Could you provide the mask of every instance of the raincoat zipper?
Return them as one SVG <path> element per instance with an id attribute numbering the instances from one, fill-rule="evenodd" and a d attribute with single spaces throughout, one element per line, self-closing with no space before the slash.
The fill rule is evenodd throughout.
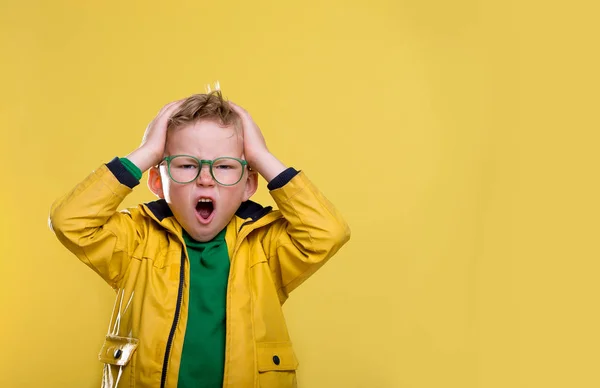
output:
<path id="1" fill-rule="evenodd" d="M 177 302 L 174 320 L 170 331 L 167 343 L 166 348 L 161 378 L 161 383 L 160 387 L 163 388 L 165 387 L 167 371 L 168 363 L 169 358 L 172 344 L 175 332 L 179 319 L 180 312 L 182 301 L 184 280 L 185 270 L 185 251 L 183 248 L 181 259 L 180 273 L 179 286 L 177 298 Z"/>

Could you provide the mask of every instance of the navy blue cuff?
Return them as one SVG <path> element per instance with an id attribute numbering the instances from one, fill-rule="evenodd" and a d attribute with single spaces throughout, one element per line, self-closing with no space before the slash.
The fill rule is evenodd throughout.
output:
<path id="1" fill-rule="evenodd" d="M 267 188 L 271 190 L 279 189 L 285 185 L 300 172 L 291 167 L 289 167 L 274 178 L 268 183 Z"/>
<path id="2" fill-rule="evenodd" d="M 139 180 L 135 178 L 131 172 L 124 166 L 118 157 L 116 157 L 106 164 L 107 168 L 110 170 L 120 183 L 130 188 L 133 188 L 139 184 Z"/>

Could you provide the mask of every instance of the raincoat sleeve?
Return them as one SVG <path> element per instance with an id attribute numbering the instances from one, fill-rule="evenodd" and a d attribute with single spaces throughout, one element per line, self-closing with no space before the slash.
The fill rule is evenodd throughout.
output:
<path id="1" fill-rule="evenodd" d="M 68 193 L 53 204 L 50 211 L 49 224 L 61 243 L 73 253 L 84 263 L 95 271 L 115 289 L 125 273 L 131 259 L 132 253 L 140 240 L 140 231 L 129 212 L 117 212 L 117 207 L 139 182 L 123 165 L 119 159 L 115 158 L 95 171 Z"/>
<path id="2" fill-rule="evenodd" d="M 350 238 L 350 228 L 337 210 L 309 180 L 303 172 L 299 172 L 280 188 L 275 189 L 270 192 L 285 219 L 276 224 L 269 233 L 268 261 L 282 301 L 286 299 L 289 293 L 307 279 L 341 248 Z"/>

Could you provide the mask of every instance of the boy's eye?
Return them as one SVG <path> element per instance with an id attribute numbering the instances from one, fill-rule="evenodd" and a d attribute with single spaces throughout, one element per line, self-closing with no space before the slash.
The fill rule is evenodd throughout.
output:
<path id="1" fill-rule="evenodd" d="M 213 166 L 217 169 L 225 170 L 234 168 L 234 166 L 225 164 L 221 164 Z"/>
<path id="2" fill-rule="evenodd" d="M 171 163 L 171 168 L 181 169 L 186 170 L 190 170 L 197 169 L 198 167 L 198 162 L 197 164 L 194 160 L 187 158 L 175 158 Z"/>

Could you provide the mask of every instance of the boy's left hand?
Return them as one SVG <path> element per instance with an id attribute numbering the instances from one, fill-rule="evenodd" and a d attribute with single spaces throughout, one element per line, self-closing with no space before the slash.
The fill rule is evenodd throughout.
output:
<path id="1" fill-rule="evenodd" d="M 247 111 L 233 102 L 228 101 L 234 111 L 241 117 L 243 129 L 243 135 L 244 155 L 250 166 L 261 174 L 268 182 L 285 170 L 287 168 L 276 157 L 269 152 L 264 138 L 261 131 Z"/>
<path id="2" fill-rule="evenodd" d="M 263 156 L 269 152 L 264 138 L 259 128 L 247 111 L 233 102 L 229 101 L 229 103 L 235 112 L 241 117 L 243 129 L 244 149 L 244 154 L 246 159 L 250 165 L 255 165 L 258 160 Z"/>

